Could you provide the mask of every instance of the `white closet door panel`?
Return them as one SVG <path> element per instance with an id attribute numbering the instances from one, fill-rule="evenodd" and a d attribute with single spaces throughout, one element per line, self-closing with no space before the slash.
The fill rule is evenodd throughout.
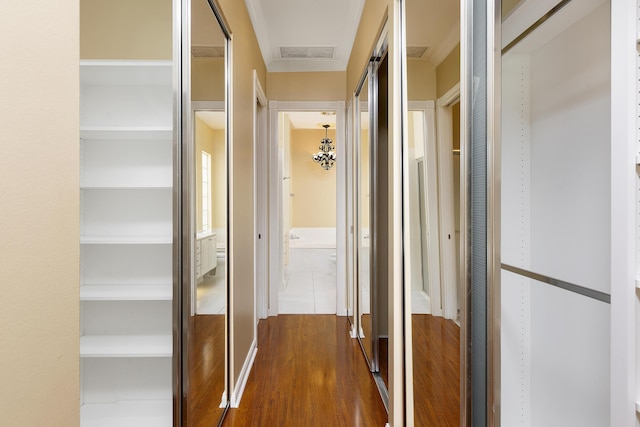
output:
<path id="1" fill-rule="evenodd" d="M 166 400 L 172 398 L 171 374 L 172 370 L 171 358 L 85 358 L 81 360 L 82 401 L 84 405 L 95 403 L 116 403 L 124 401 L 150 400 Z"/>
<path id="2" fill-rule="evenodd" d="M 604 5 L 531 55 L 531 106 L 532 128 L 531 157 L 531 217 L 532 271 L 608 293 L 610 288 L 610 95 L 609 36 L 609 7 Z"/>
<path id="3" fill-rule="evenodd" d="M 131 140 L 83 140 L 81 146 L 82 162 L 84 166 L 81 171 L 81 187 L 172 187 L 172 148 L 172 140 Z"/>
<path id="4" fill-rule="evenodd" d="M 172 307 L 170 301 L 83 301 L 81 308 L 82 335 L 172 335 Z"/>
<path id="5" fill-rule="evenodd" d="M 86 285 L 127 284 L 147 285 L 160 284 L 172 284 L 172 245 L 82 245 L 81 250 L 81 284 Z"/>
<path id="6" fill-rule="evenodd" d="M 116 236 L 129 237 L 161 237 L 172 236 L 172 189 L 124 190 L 113 190 L 92 191 L 86 190 L 82 191 L 81 198 L 83 204 L 81 228 L 81 235 L 88 237 L 112 237 Z"/>
<path id="7" fill-rule="evenodd" d="M 81 112 L 80 121 L 81 127 L 128 126 L 136 127 L 155 126 L 171 126 L 173 121 L 172 110 L 172 90 L 170 85 L 144 86 L 95 85 L 89 85 L 81 87 Z"/>

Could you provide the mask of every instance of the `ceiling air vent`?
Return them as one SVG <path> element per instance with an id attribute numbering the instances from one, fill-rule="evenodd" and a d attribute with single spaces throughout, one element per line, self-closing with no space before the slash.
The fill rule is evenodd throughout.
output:
<path id="1" fill-rule="evenodd" d="M 283 59 L 333 59 L 334 57 L 335 47 L 280 47 L 280 57 Z"/>
<path id="2" fill-rule="evenodd" d="M 429 47 L 423 46 L 408 46 L 407 49 L 407 57 L 410 58 L 420 58 L 427 52 L 428 48 Z"/>
<path id="3" fill-rule="evenodd" d="M 224 56 L 225 50 L 224 46 L 195 45 L 191 46 L 191 53 L 193 57 L 200 58 L 210 57 L 211 58 L 223 58 Z"/>

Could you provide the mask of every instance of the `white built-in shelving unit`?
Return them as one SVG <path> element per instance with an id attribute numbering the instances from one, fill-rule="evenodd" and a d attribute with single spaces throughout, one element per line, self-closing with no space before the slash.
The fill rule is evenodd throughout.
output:
<path id="1" fill-rule="evenodd" d="M 611 166 L 611 115 L 610 2 L 605 0 L 573 0 L 502 56 L 501 209 L 501 358 L 501 424 L 507 426 L 553 426 L 575 425 L 596 427 L 610 425 L 611 307 L 607 297 L 611 294 Z M 559 2 L 529 0 L 522 3 L 504 22 L 502 35 L 511 34 L 503 42 L 504 47 Z"/>
<path id="2" fill-rule="evenodd" d="M 172 228 L 173 152 L 173 65 L 171 61 L 82 61 L 80 65 L 81 97 L 80 140 L 81 260 L 81 329 L 80 346 L 81 368 L 81 426 L 172 426 Z"/>

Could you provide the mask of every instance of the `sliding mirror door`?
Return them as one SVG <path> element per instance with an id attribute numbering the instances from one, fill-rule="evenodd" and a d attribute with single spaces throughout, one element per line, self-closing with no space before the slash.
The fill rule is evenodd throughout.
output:
<path id="1" fill-rule="evenodd" d="M 412 353 L 413 381 L 413 414 L 407 414 L 408 425 L 423 426 L 433 425 L 460 426 L 460 379 L 459 272 L 460 190 L 460 126 L 459 103 L 460 59 L 459 53 L 460 9 L 459 2 L 405 0 L 407 53 L 407 78 L 406 82 L 408 111 L 404 114 L 407 132 L 403 140 L 403 247 L 404 289 L 410 296 L 411 325 Z"/>
<path id="2" fill-rule="evenodd" d="M 370 170 L 369 103 L 369 66 L 356 93 L 356 108 L 357 134 L 355 151 L 356 177 L 355 190 L 356 206 L 356 234 L 357 250 L 356 261 L 359 329 L 358 337 L 369 367 L 373 370 L 371 305 L 370 244 L 370 220 L 371 216 L 370 209 Z"/>
<path id="3" fill-rule="evenodd" d="M 354 200 L 356 207 L 356 258 L 359 341 L 369 367 L 377 383 L 383 400 L 386 406 L 388 402 L 388 265 L 388 187 L 389 183 L 388 164 L 388 74 L 387 43 L 385 27 L 370 57 L 371 59 L 356 91 L 356 113 L 355 174 L 356 178 Z"/>
<path id="4" fill-rule="evenodd" d="M 183 57 L 183 88 L 183 173 L 183 233 L 187 235 L 183 251 L 183 269 L 189 272 L 183 276 L 183 426 L 219 425 L 228 406 L 226 389 L 227 363 L 226 352 L 228 284 L 227 276 L 228 184 L 227 88 L 226 84 L 228 34 L 213 3 L 206 0 L 189 0 L 187 7 L 191 26 L 187 29 L 189 42 Z"/>

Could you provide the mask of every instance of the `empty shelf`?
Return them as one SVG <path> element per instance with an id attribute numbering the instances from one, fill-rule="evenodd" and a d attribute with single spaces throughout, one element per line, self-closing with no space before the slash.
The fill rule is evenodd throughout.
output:
<path id="1" fill-rule="evenodd" d="M 84 301 L 125 301 L 148 300 L 172 300 L 173 291 L 171 285 L 129 285 L 123 284 L 121 285 L 84 285 L 80 287 L 80 299 Z"/>
<path id="2" fill-rule="evenodd" d="M 81 406 L 81 425 L 84 427 L 106 427 L 110 426 L 129 427 L 171 427 L 173 423 L 173 407 L 172 400 L 169 399 L 165 400 L 123 401 L 113 404 L 85 404 Z"/>
<path id="3" fill-rule="evenodd" d="M 85 335 L 80 337 L 80 357 L 171 357 L 173 352 L 172 349 L 172 335 Z"/>
<path id="4" fill-rule="evenodd" d="M 80 128 L 80 139 L 103 140 L 153 140 L 164 140 L 173 138 L 173 131 L 172 127 L 92 127 L 86 126 Z"/>
<path id="5" fill-rule="evenodd" d="M 173 240 L 171 236 L 81 236 L 80 241 L 81 244 L 172 244 Z"/>

